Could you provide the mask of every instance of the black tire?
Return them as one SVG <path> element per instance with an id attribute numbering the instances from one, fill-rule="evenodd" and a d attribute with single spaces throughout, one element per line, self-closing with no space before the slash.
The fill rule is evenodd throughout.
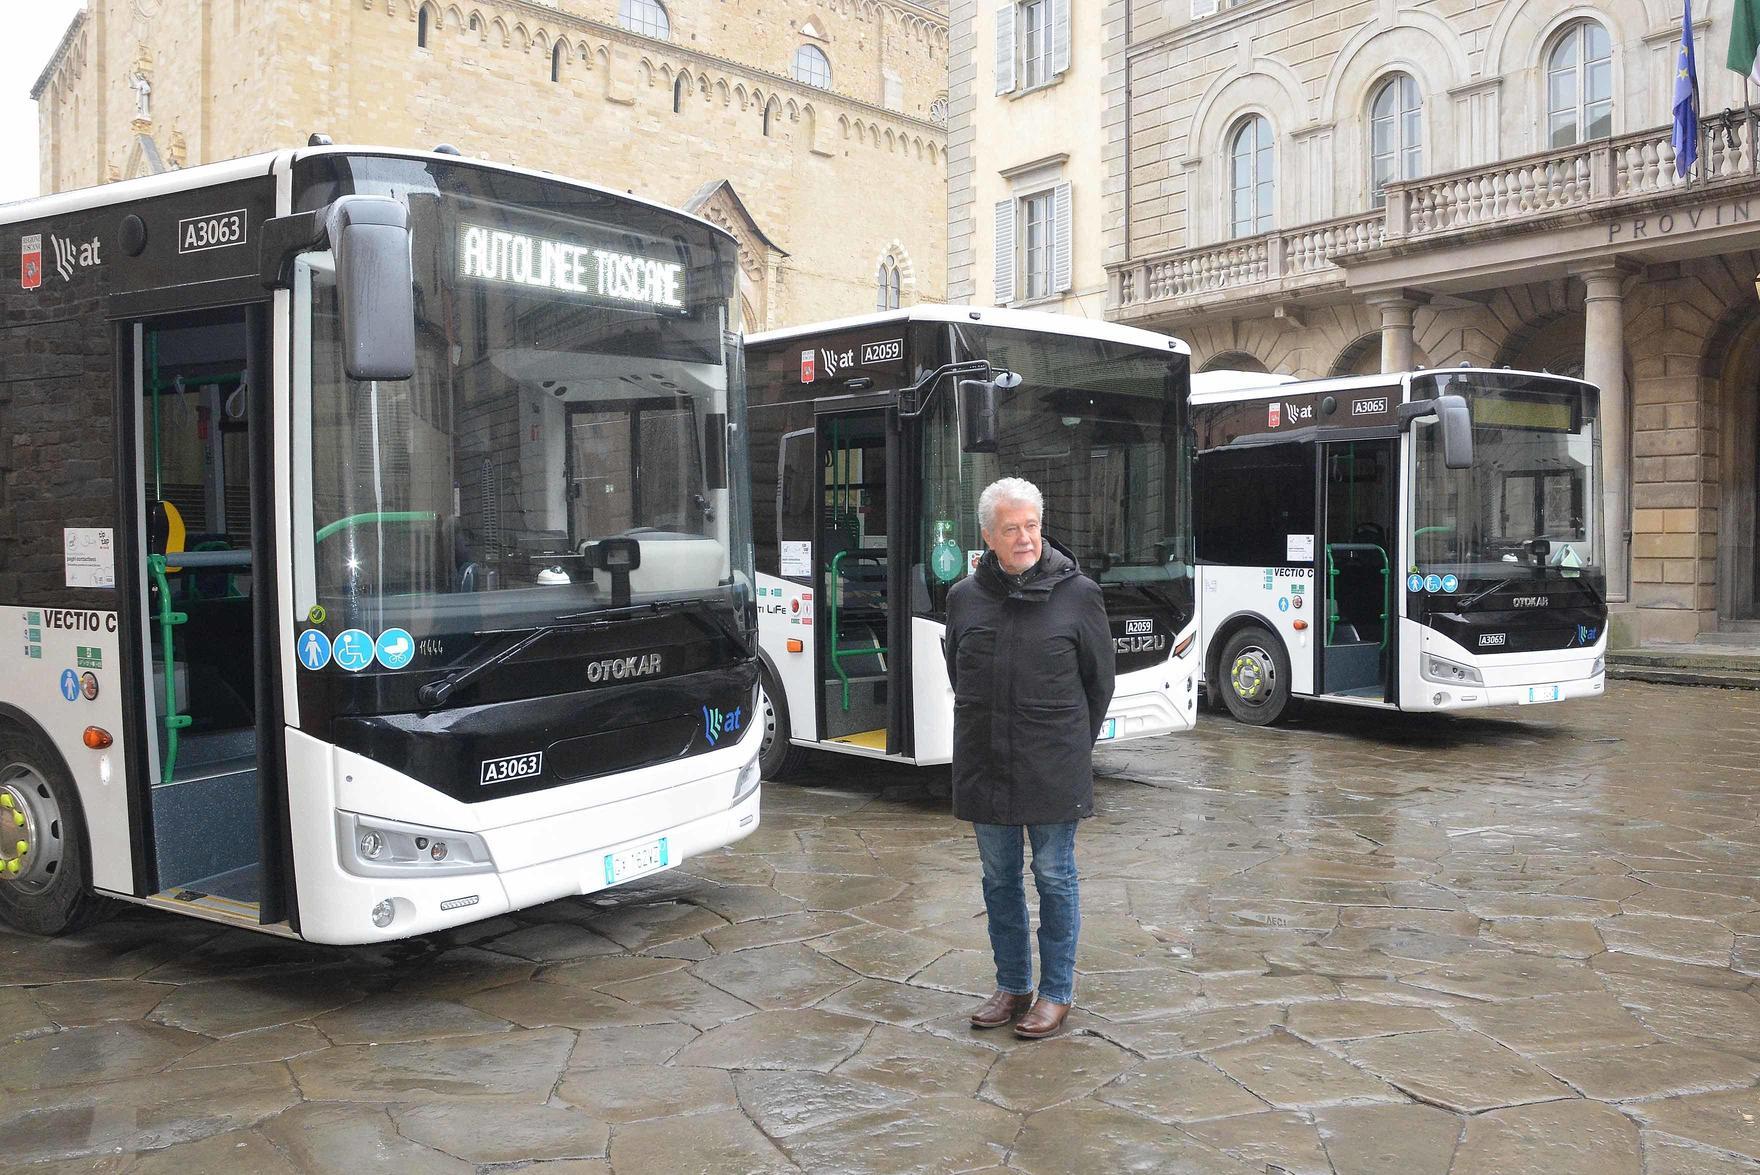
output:
<path id="1" fill-rule="evenodd" d="M 762 740 L 760 754 L 761 777 L 768 781 L 782 781 L 799 772 L 804 765 L 806 753 L 789 742 L 790 728 L 786 696 L 767 667 L 761 667 L 759 707 Z"/>
<path id="2" fill-rule="evenodd" d="M 48 936 L 73 931 L 113 912 L 114 904 L 92 893 L 88 837 L 77 789 L 60 756 L 41 738 L 18 727 L 0 727 L 0 838 L 0 919 L 27 933 Z M 20 840 L 29 846 L 22 854 L 15 850 Z"/>
<path id="3" fill-rule="evenodd" d="M 1227 709 L 1238 722 L 1255 726 L 1271 725 L 1284 721 L 1292 709 L 1289 660 L 1282 642 L 1266 629 L 1257 625 L 1248 625 L 1235 633 L 1226 643 L 1219 661 L 1216 688 Z"/>

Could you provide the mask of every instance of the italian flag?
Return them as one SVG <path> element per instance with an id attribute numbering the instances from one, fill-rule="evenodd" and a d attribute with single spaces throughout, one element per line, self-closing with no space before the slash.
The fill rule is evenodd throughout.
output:
<path id="1" fill-rule="evenodd" d="M 1735 0 L 1727 60 L 1727 67 L 1760 83 L 1760 19 L 1760 0 Z"/>

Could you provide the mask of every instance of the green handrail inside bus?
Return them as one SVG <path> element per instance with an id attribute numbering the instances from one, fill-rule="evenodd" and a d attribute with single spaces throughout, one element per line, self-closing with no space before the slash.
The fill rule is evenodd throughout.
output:
<path id="1" fill-rule="evenodd" d="M 1326 645 L 1333 645 L 1336 626 L 1341 618 L 1338 609 L 1337 581 L 1340 571 L 1334 558 L 1334 550 L 1339 549 L 1374 551 L 1380 558 L 1380 570 L 1383 586 L 1383 610 L 1380 617 L 1382 631 L 1381 648 L 1387 648 L 1390 635 L 1390 621 L 1392 614 L 1391 583 L 1390 567 L 1386 551 L 1376 544 L 1326 544 L 1328 576 L 1328 624 L 1325 640 Z"/>
<path id="2" fill-rule="evenodd" d="M 374 511 L 347 516 L 332 522 L 319 529 L 314 536 L 314 541 L 321 541 L 339 532 L 359 526 L 377 523 L 398 523 L 433 522 L 438 519 L 437 513 L 432 511 Z"/>
<path id="3" fill-rule="evenodd" d="M 885 656 L 889 650 L 885 647 L 877 645 L 871 648 L 840 650 L 840 631 L 838 599 L 842 560 L 853 552 L 841 551 L 832 558 L 830 565 L 830 581 L 828 585 L 829 657 L 832 668 L 842 683 L 841 699 L 843 711 L 847 713 L 850 707 L 849 695 L 851 679 L 841 664 L 841 658 L 864 656 Z"/>
<path id="4" fill-rule="evenodd" d="M 1415 537 L 1420 537 L 1427 534 L 1434 533 L 1452 533 L 1454 529 L 1453 524 L 1440 525 L 1423 527 L 1416 529 L 1413 533 Z"/>
<path id="5" fill-rule="evenodd" d="M 164 661 L 166 750 L 162 764 L 161 781 L 166 784 L 173 782 L 175 764 L 178 752 L 179 731 L 191 725 L 192 717 L 178 713 L 175 677 L 175 663 L 173 643 L 173 629 L 187 621 L 187 614 L 172 609 L 170 585 L 166 572 L 166 556 L 154 554 L 148 557 L 149 569 L 159 593 L 158 621 Z"/>

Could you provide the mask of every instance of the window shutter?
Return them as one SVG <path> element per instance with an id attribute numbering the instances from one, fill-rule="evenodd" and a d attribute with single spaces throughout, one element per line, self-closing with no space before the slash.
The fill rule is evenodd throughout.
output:
<path id="1" fill-rule="evenodd" d="M 1070 63 L 1070 17 L 1069 0 L 1051 0 L 1052 18 L 1052 61 L 1051 74 L 1060 75 L 1068 71 Z"/>
<path id="2" fill-rule="evenodd" d="M 1192 0 L 1191 14 L 1193 20 L 1212 15 L 1218 11 L 1218 0 Z"/>
<path id="3" fill-rule="evenodd" d="M 997 6 L 996 17 L 996 94 L 1012 93 L 1015 87 L 1015 31 L 1016 7 L 1012 0 L 1004 0 Z"/>
<path id="4" fill-rule="evenodd" d="M 1015 236 L 1016 218 L 1015 202 L 1011 199 L 998 202 L 995 207 L 995 236 L 994 303 L 999 306 L 1005 306 L 1015 300 L 1016 256 Z"/>
<path id="5" fill-rule="evenodd" d="M 1054 229 L 1053 285 L 1056 292 L 1067 293 L 1072 288 L 1071 185 L 1066 182 L 1055 186 L 1053 203 Z"/>

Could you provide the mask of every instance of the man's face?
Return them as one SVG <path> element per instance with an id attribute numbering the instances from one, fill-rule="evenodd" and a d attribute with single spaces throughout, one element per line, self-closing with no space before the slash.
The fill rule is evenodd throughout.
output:
<path id="1" fill-rule="evenodd" d="M 1041 522 L 1038 510 L 1030 504 L 1005 501 L 996 508 L 993 528 L 981 528 L 985 543 L 996 555 L 1003 570 L 1009 574 L 1018 575 L 1035 565 L 1042 554 Z"/>

